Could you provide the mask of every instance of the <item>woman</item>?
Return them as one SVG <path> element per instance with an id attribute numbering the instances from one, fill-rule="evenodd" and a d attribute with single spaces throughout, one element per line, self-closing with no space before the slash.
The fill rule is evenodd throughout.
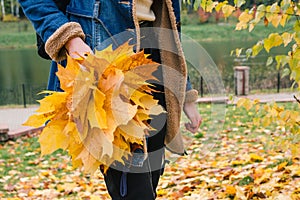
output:
<path id="1" fill-rule="evenodd" d="M 136 51 L 143 49 L 151 55 L 152 59 L 163 64 L 155 74 L 161 82 L 155 83 L 158 92 L 153 95 L 167 111 L 167 115 L 163 114 L 153 119 L 151 124 L 158 131 L 150 133 L 147 142 L 149 157 L 139 166 L 132 166 L 128 169 L 123 170 L 110 168 L 104 176 L 109 194 L 114 199 L 155 199 L 156 195 L 155 191 L 163 168 L 164 147 L 175 153 L 183 155 L 184 151 L 183 142 L 179 131 L 182 108 L 190 121 L 185 127 L 195 134 L 201 123 L 201 118 L 196 107 L 197 91 L 192 89 L 187 77 L 187 71 L 178 33 L 180 18 L 179 0 L 87 0 L 83 1 L 75 0 L 70 1 L 65 14 L 59 10 L 53 0 L 19 0 L 25 14 L 32 23 L 35 29 L 45 43 L 45 50 L 53 61 L 51 67 L 48 85 L 48 90 L 59 90 L 59 82 L 55 74 L 57 68 L 55 63 L 65 60 L 67 53 L 73 57 L 83 56 L 94 49 L 102 49 L 111 44 L 115 47 L 129 40 L 136 44 Z"/>

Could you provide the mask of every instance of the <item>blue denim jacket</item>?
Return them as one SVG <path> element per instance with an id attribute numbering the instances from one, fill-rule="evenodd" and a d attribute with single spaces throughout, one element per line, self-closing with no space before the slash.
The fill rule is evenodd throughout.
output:
<path id="1" fill-rule="evenodd" d="M 117 0 L 84 0 L 86 1 L 71 0 L 66 11 L 66 15 L 59 11 L 52 0 L 18 0 L 23 8 L 24 12 L 33 25 L 35 29 L 44 41 L 47 41 L 48 39 L 56 30 L 69 21 L 78 22 L 81 26 L 85 35 L 85 42 L 93 49 L 101 49 L 107 46 L 111 43 L 118 45 L 124 43 L 130 38 L 135 38 L 133 36 L 134 32 L 127 31 L 128 35 L 123 34 L 122 37 L 117 37 L 112 41 L 108 38 L 130 29 L 134 30 L 135 28 L 133 20 L 132 7 L 132 0 L 127 1 Z M 55 76 L 56 64 L 53 63 L 50 72 L 48 88 L 50 90 L 56 90 L 60 87 Z M 176 19 L 176 23 L 180 22 L 180 7 L 179 0 L 172 0 L 174 12 Z M 186 89 L 187 91 L 193 89 L 189 80 Z"/>
<path id="2" fill-rule="evenodd" d="M 25 14 L 32 23 L 36 31 L 42 38 L 45 42 L 59 28 L 66 23 L 70 21 L 79 22 L 86 36 L 86 41 L 91 47 L 93 50 L 97 43 L 101 42 L 112 36 L 129 29 L 134 29 L 133 15 L 132 10 L 132 0 L 125 1 L 121 0 L 87 0 L 83 1 L 75 0 L 71 0 L 69 5 L 67 8 L 67 16 L 58 10 L 55 4 L 52 0 L 19 0 Z M 174 12 L 176 17 L 176 21 L 180 22 L 180 9 L 179 0 L 172 0 Z"/>

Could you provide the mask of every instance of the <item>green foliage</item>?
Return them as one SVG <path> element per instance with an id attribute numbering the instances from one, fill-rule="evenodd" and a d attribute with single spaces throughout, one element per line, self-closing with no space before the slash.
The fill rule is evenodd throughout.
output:
<path id="1" fill-rule="evenodd" d="M 247 176 L 245 177 L 238 182 L 238 185 L 241 186 L 249 185 L 249 184 L 254 182 L 254 180 L 251 176 Z"/>
<path id="2" fill-rule="evenodd" d="M 18 0 L 0 0 L 0 19 L 1 19 L 6 22 L 8 21 L 10 22 L 14 21 L 18 21 L 19 15 L 19 11 L 21 10 L 20 6 L 18 2 Z"/>

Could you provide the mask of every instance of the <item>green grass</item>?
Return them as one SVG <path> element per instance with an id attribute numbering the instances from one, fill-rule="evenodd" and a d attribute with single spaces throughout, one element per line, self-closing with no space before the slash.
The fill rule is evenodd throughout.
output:
<path id="1" fill-rule="evenodd" d="M 29 21 L 25 20 L 22 20 L 18 22 L 0 22 L 0 49 L 5 49 L 24 48 L 35 48 L 36 42 L 35 33 L 33 28 Z"/>
<path id="2" fill-rule="evenodd" d="M 209 19 L 207 23 L 200 23 L 199 16 L 195 13 L 191 14 L 187 14 L 184 10 L 181 15 L 182 28 L 182 32 L 187 35 L 199 42 L 208 41 L 250 41 L 262 39 L 272 32 L 276 32 L 280 33 L 292 30 L 292 26 L 294 21 L 291 18 L 290 23 L 287 23 L 285 27 L 281 27 L 280 25 L 276 28 L 271 25 L 266 26 L 261 22 L 255 26 L 255 27 L 250 33 L 247 29 L 238 31 L 234 29 L 239 20 L 236 17 L 232 16 L 227 19 L 223 18 L 217 23 L 212 15 Z"/>
<path id="3" fill-rule="evenodd" d="M 243 40 L 243 41 L 260 39 L 264 37 L 268 34 L 276 30 L 282 32 L 291 28 L 288 24 L 286 28 L 279 27 L 278 29 L 271 26 L 266 27 L 262 24 L 257 25 L 253 31 L 249 32 L 246 30 L 239 31 L 235 31 L 235 26 L 236 20 L 232 20 L 228 22 L 216 23 L 208 23 L 202 24 L 191 22 L 182 26 L 182 33 L 198 41 L 222 41 Z M 22 20 L 18 22 L 0 22 L 0 49 L 9 48 L 31 48 L 35 47 L 36 41 L 35 32 L 32 26 L 28 20 Z M 185 16 L 182 18 L 191 18 L 190 22 L 191 21 L 195 21 L 192 16 Z"/>
<path id="4" fill-rule="evenodd" d="M 280 33 L 291 29 L 291 25 L 287 25 L 285 28 L 279 27 L 277 29 L 272 26 L 264 26 L 263 24 L 259 24 L 255 27 L 253 31 L 249 32 L 248 30 L 243 30 L 239 31 L 235 30 L 235 24 L 231 23 L 218 23 L 220 24 L 212 23 L 205 23 L 207 24 L 190 25 L 186 25 L 182 26 L 182 32 L 188 36 L 200 42 L 201 41 L 235 41 L 233 40 L 240 41 L 250 41 L 262 39 L 272 32 L 278 32 Z"/>
<path id="5" fill-rule="evenodd" d="M 8 104 L 4 105 L 0 105 L 0 109 L 4 109 L 17 108 L 24 108 L 24 105 L 22 104 Z M 35 104 L 26 104 L 26 108 L 36 107 L 39 106 L 38 102 Z"/>
<path id="6" fill-rule="evenodd" d="M 277 88 L 273 88 L 275 89 L 257 89 L 251 90 L 250 89 L 249 94 L 273 94 L 277 93 Z M 297 88 L 280 88 L 279 92 L 282 93 L 291 93 L 295 92 L 296 93 L 298 91 Z"/>

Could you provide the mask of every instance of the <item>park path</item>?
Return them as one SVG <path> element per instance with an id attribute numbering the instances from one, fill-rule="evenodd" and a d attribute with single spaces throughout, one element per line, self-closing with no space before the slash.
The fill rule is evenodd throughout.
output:
<path id="1" fill-rule="evenodd" d="M 0 127 L 5 127 L 9 128 L 8 134 L 10 138 L 13 138 L 28 134 L 37 130 L 31 127 L 27 127 L 22 125 L 27 119 L 30 115 L 34 114 L 35 110 L 37 111 L 38 105 L 25 108 L 0 108 Z M 295 101 L 294 93 L 290 93 L 285 93 L 263 94 L 259 94 L 244 96 L 250 99 L 260 99 L 261 102 L 268 102 L 272 101 L 281 102 L 286 102 Z M 220 97 L 211 97 L 200 97 L 197 102 L 199 103 L 203 103 L 218 102 L 231 104 L 236 102 L 240 97 L 233 97 L 233 100 L 229 100 L 228 96 Z"/>
<path id="2" fill-rule="evenodd" d="M 38 106 L 32 106 L 34 107 L 20 108 L 1 108 L 0 111 L 0 127 L 3 128 L 8 128 L 9 130 L 8 134 L 9 138 L 15 138 L 24 135 L 34 132 L 39 129 L 21 125 L 27 120 L 27 119 L 30 115 L 34 114 L 35 110 L 37 110 Z"/>

